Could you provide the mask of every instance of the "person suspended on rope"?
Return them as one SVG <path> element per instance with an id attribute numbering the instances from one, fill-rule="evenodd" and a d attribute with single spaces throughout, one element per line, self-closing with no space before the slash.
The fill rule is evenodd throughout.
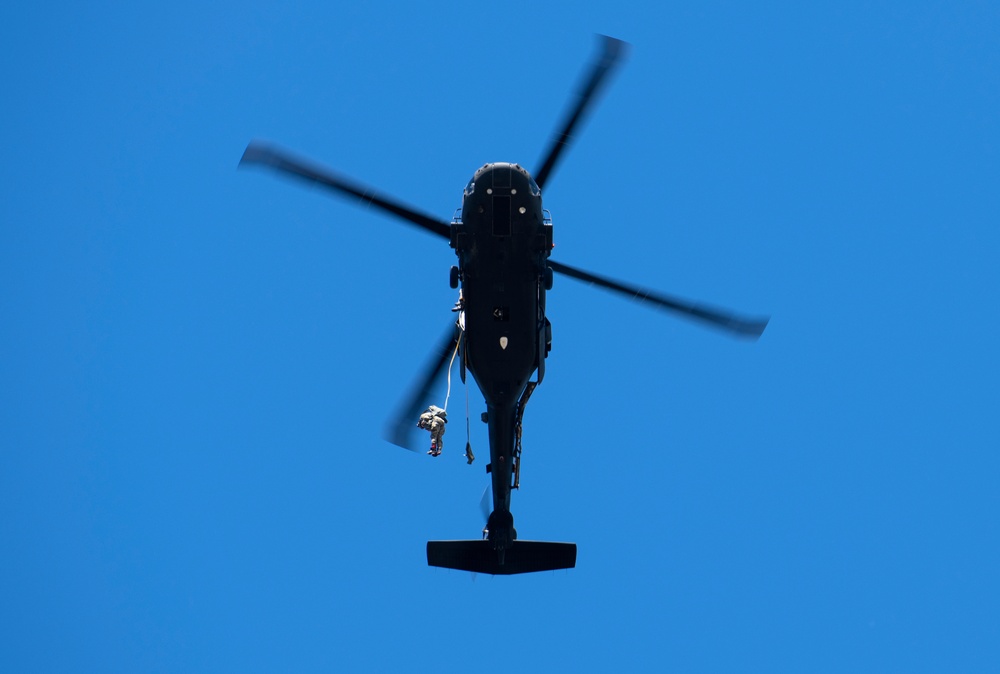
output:
<path id="1" fill-rule="evenodd" d="M 429 430 L 431 435 L 431 447 L 427 454 L 437 457 L 441 454 L 443 446 L 443 437 L 447 420 L 447 414 L 445 410 L 432 404 L 420 417 L 417 426 L 422 429 Z"/>

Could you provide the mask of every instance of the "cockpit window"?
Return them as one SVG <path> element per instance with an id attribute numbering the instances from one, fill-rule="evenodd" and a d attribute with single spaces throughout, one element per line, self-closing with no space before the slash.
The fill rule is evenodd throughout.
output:
<path id="1" fill-rule="evenodd" d="M 533 196 L 538 197 L 541 195 L 540 189 L 534 179 L 529 176 L 529 187 L 531 192 Z"/>
<path id="2" fill-rule="evenodd" d="M 474 193 L 475 185 L 475 178 L 469 180 L 469 182 L 465 188 L 464 193 L 465 196 L 468 196 Z"/>

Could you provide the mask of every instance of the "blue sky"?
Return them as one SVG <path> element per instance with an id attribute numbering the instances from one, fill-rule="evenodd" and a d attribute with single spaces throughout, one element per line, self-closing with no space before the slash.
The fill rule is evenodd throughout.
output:
<path id="1" fill-rule="evenodd" d="M 1000 11 L 994 3 L 624 3 L 394 4 L 289 3 L 16 4 L 0 9 L 1 129 L 0 202 L 0 668 L 4 671 L 506 671 L 629 670 L 648 671 L 995 671 L 1000 666 L 998 441 L 1000 289 Z M 536 166 L 596 46 L 594 32 L 630 41 L 631 53 L 546 188 L 559 261 L 773 320 L 759 343 L 740 342 L 559 277 L 548 301 L 555 341 L 546 377 L 526 411 L 522 484 L 512 507 L 522 538 L 575 541 L 580 554 L 576 570 L 498 579 L 425 567 L 425 540 L 476 537 L 485 461 L 462 460 L 464 388 L 453 391 L 447 451 L 436 461 L 383 442 L 381 430 L 450 318 L 452 251 L 440 241 L 379 214 L 261 171 L 235 170 L 250 138 L 270 139 L 443 218 L 450 218 L 473 171 L 488 160 Z M 475 423 L 472 447 L 487 455 L 484 426 Z M 484 408 L 471 388 L 472 417 Z"/>

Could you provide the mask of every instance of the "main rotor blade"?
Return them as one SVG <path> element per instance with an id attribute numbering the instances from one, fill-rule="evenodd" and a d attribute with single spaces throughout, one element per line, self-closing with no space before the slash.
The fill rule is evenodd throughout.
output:
<path id="1" fill-rule="evenodd" d="M 419 414 L 433 402 L 428 399 L 436 382 L 448 364 L 454 352 L 459 330 L 454 321 L 434 348 L 423 372 L 394 417 L 386 427 L 384 436 L 386 440 L 400 447 L 414 451 L 411 441 Z"/>
<path id="2" fill-rule="evenodd" d="M 309 163 L 282 150 L 253 140 L 247 147 L 239 163 L 240 167 L 255 164 L 268 166 L 286 174 L 329 188 L 339 193 L 358 197 L 365 203 L 377 207 L 436 235 L 450 239 L 450 225 L 444 221 L 425 215 L 410 207 L 379 193 L 374 189 L 351 182 L 328 169 Z"/>
<path id="3" fill-rule="evenodd" d="M 757 340 L 761 335 L 769 322 L 769 317 L 751 318 L 741 317 L 728 312 L 661 294 L 638 286 L 629 285 L 554 261 L 549 259 L 548 265 L 555 272 L 617 292 L 639 302 L 650 302 L 661 308 L 680 313 L 689 317 L 706 322 L 714 326 L 728 331 L 738 336 Z"/>
<path id="4" fill-rule="evenodd" d="M 575 106 L 567 116 L 561 129 L 554 137 L 542 163 L 534 178 L 539 187 L 543 189 L 548 178 L 566 148 L 572 140 L 572 134 L 576 126 L 583 118 L 590 104 L 595 98 L 611 71 L 623 57 L 628 45 L 623 41 L 606 36 L 600 36 L 602 43 L 602 54 L 592 63 L 590 75 L 584 86 L 579 92 Z"/>

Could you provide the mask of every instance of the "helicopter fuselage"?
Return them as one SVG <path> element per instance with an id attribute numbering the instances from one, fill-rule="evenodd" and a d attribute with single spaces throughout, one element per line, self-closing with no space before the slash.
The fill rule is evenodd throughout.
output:
<path id="1" fill-rule="evenodd" d="M 464 191 L 461 219 L 452 224 L 451 243 L 458 255 L 464 314 L 464 335 L 462 341 L 462 363 L 478 384 L 486 403 L 494 509 L 487 523 L 489 541 L 502 553 L 516 537 L 509 503 L 512 488 L 517 404 L 534 372 L 541 382 L 551 334 L 545 315 L 545 291 L 551 287 L 551 272 L 545 264 L 552 247 L 552 225 L 542 209 L 541 192 L 527 171 L 515 164 L 495 163 L 480 167 Z"/>
<path id="2" fill-rule="evenodd" d="M 487 540 L 427 541 L 427 558 L 429 566 L 507 575 L 575 567 L 577 547 L 572 543 L 517 540 L 510 508 L 511 492 L 518 484 L 520 461 L 520 418 L 530 394 L 545 375 L 545 360 L 551 346 L 551 328 L 546 316 L 546 291 L 551 289 L 553 272 L 602 288 L 655 309 L 674 313 L 749 339 L 758 339 L 768 323 L 767 317 L 746 317 L 603 276 L 550 259 L 553 226 L 542 207 L 542 193 L 591 104 L 627 50 L 624 41 L 601 35 L 600 50 L 562 123 L 553 137 L 533 177 L 516 163 L 488 163 L 475 172 L 463 195 L 462 216 L 450 223 L 426 214 L 383 193 L 262 142 L 249 143 L 239 165 L 262 165 L 383 211 L 433 235 L 449 239 L 458 257 L 458 265 L 452 268 L 451 287 L 462 287 L 460 334 L 450 325 L 408 401 L 388 431 L 387 439 L 395 445 L 412 449 L 413 421 L 433 389 L 437 377 L 450 365 L 458 338 L 462 379 L 471 372 L 486 402 L 494 508 L 487 521 Z"/>

